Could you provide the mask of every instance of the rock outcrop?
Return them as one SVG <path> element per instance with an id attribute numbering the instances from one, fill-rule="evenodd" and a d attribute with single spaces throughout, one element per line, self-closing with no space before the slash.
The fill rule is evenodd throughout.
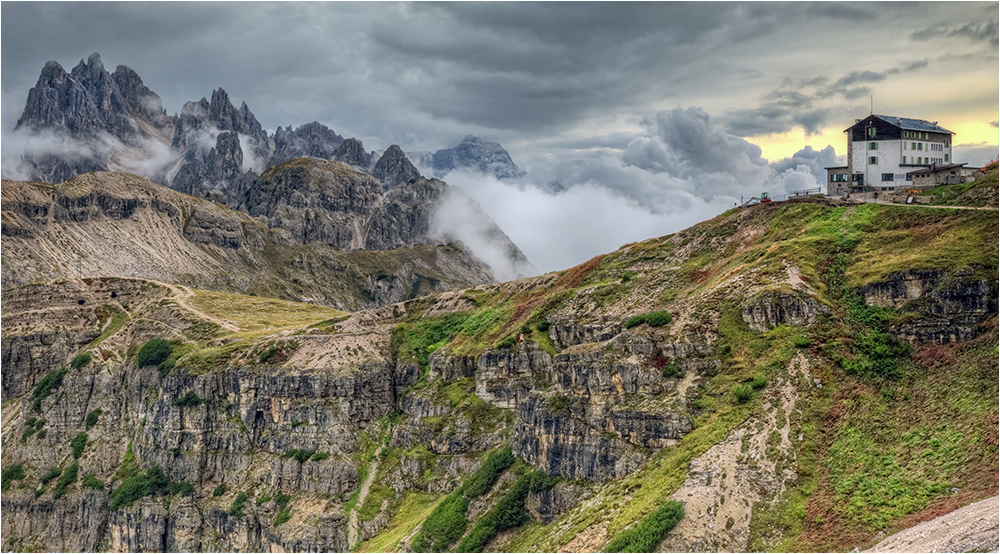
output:
<path id="1" fill-rule="evenodd" d="M 339 248 L 333 237 L 313 234 L 318 226 L 297 237 L 287 230 L 270 228 L 244 214 L 207 201 L 184 195 L 129 174 L 97 173 L 79 176 L 57 186 L 11 181 L 3 181 L 3 253 L 2 282 L 4 288 L 43 280 L 72 277 L 130 276 L 198 286 L 211 289 L 260 294 L 355 309 L 396 302 L 416 296 L 493 281 L 490 269 L 457 245 L 423 246 L 418 240 L 392 252 L 349 252 Z M 360 174 L 366 179 L 375 201 L 380 193 L 380 185 L 368 175 Z"/>
<path id="2" fill-rule="evenodd" d="M 398 145 L 391 145 L 382 155 L 375 164 L 372 170 L 372 175 L 382 183 L 384 189 L 388 191 L 401 184 L 420 177 L 420 173 L 406 156 Z"/>
<path id="3" fill-rule="evenodd" d="M 435 177 L 443 178 L 453 170 L 467 170 L 492 176 L 499 179 L 518 178 L 525 176 L 525 172 L 514 163 L 509 154 L 499 143 L 480 139 L 469 134 L 455 147 L 439 150 L 433 153 L 413 153 L 408 155 L 419 161 L 421 167 L 427 167 Z"/>

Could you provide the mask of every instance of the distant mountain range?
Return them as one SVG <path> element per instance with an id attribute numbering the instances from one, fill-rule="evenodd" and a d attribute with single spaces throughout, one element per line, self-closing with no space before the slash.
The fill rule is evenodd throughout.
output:
<path id="1" fill-rule="evenodd" d="M 380 153 L 366 150 L 360 140 L 342 136 L 318 122 L 282 127 L 269 135 L 244 101 L 237 109 L 222 87 L 213 91 L 210 98 L 184 104 L 179 115 L 168 115 L 159 96 L 144 85 L 137 72 L 122 64 L 109 74 L 97 52 L 67 73 L 55 60 L 45 64 L 14 131 L 24 137 L 25 149 L 19 168 L 4 168 L 30 180 L 59 183 L 85 172 L 116 171 L 136 174 L 175 190 L 226 205 L 289 231 L 303 244 L 316 240 L 347 249 L 387 249 L 433 243 L 428 231 L 434 225 L 434 241 L 463 240 L 494 268 L 494 274 L 502 280 L 538 272 L 496 224 L 465 194 L 441 181 L 426 180 L 397 144 Z M 458 147 L 431 154 L 435 174 L 459 167 L 478 167 L 499 177 L 516 175 L 520 171 L 500 145 L 468 137 Z M 369 221 L 374 208 L 386 210 L 396 205 L 396 217 L 413 219 L 383 227 L 340 227 L 346 221 Z M 468 226 L 469 217 L 456 218 L 439 212 L 444 199 L 463 198 L 447 205 L 467 212 L 476 223 Z M 394 196 L 393 191 L 404 184 L 412 186 Z M 339 197 L 363 190 L 363 196 Z M 461 219 L 461 229 L 447 222 Z M 303 157 L 314 161 L 288 164 Z"/>

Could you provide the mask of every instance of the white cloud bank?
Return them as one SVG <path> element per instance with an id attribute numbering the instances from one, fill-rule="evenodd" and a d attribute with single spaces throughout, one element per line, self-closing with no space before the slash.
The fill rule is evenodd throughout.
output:
<path id="1" fill-rule="evenodd" d="M 761 148 L 721 129 L 701 107 L 662 111 L 643 121 L 648 134 L 633 139 L 617 152 L 587 153 L 562 159 L 543 169 L 533 168 L 524 179 L 503 181 L 470 171 L 454 171 L 447 175 L 448 183 L 463 190 L 476 200 L 542 272 L 568 268 L 627 243 L 672 233 L 714 216 L 764 191 L 779 197 L 791 191 L 819 187 L 825 177 L 824 166 L 836 163 L 833 147 L 817 151 L 808 146 L 791 158 L 771 163 L 761 157 Z"/>

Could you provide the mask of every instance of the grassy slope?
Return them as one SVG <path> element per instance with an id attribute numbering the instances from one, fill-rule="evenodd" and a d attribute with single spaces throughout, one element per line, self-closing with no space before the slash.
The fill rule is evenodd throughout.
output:
<path id="1" fill-rule="evenodd" d="M 634 313 L 662 307 L 676 308 L 728 278 L 753 271 L 764 276 L 780 276 L 788 265 L 795 265 L 823 302 L 835 308 L 830 322 L 810 333 L 782 327 L 765 334 L 749 333 L 736 306 L 725 302 L 725 294 L 716 290 L 704 299 L 723 306 L 716 330 L 731 350 L 721 373 L 706 381 L 700 401 L 703 412 L 694 430 L 678 445 L 655 454 L 641 471 L 623 480 L 592 486 L 596 496 L 551 525 L 528 524 L 503 547 L 508 550 L 554 550 L 603 520 L 610 538 L 658 508 L 683 482 L 687 465 L 760 407 L 756 402 L 741 405 L 728 393 L 734 385 L 770 371 L 791 359 L 796 344 L 808 343 L 815 376 L 833 385 L 810 399 L 799 422 L 804 434 L 799 454 L 800 481 L 776 510 L 758 510 L 751 531 L 757 548 L 832 549 L 872 542 L 875 532 L 893 529 L 897 523 L 926 509 L 996 493 L 996 485 L 982 475 L 996 475 L 996 444 L 982 435 L 996 429 L 996 333 L 978 342 L 980 350 L 955 348 L 969 372 L 967 386 L 981 393 L 964 397 L 976 407 L 970 411 L 944 410 L 939 403 L 916 404 L 905 393 L 919 388 L 947 398 L 947 385 L 928 371 L 919 350 L 914 362 L 903 360 L 902 379 L 883 380 L 850 376 L 834 361 L 849 350 L 853 322 L 845 306 L 845 292 L 883 279 L 895 271 L 918 268 L 959 268 L 973 264 L 995 278 L 997 263 L 996 213 L 870 205 L 845 208 L 819 203 L 788 203 L 730 212 L 677 234 L 635 244 L 516 290 L 488 287 L 474 296 L 478 307 L 469 318 L 487 320 L 490 324 L 460 331 L 449 347 L 461 352 L 475 352 L 554 314 L 571 312 L 583 319 L 609 313 Z M 984 421 L 993 423 L 982 432 L 956 444 L 959 430 Z M 871 485 L 887 474 L 898 475 L 901 481 L 873 491 Z M 872 433 L 883 419 L 902 423 L 888 432 Z M 970 471 L 977 486 L 956 487 Z M 855 405 L 863 398 L 880 406 L 860 405 L 845 411 L 845 402 Z M 924 438 L 934 446 L 915 450 L 913 443 Z M 913 423 L 936 420 L 933 429 Z"/>
<path id="2" fill-rule="evenodd" d="M 974 264 L 982 277 L 997 280 L 996 212 L 873 205 L 838 207 L 818 201 L 765 205 L 730 212 L 679 233 L 633 244 L 565 271 L 516 282 L 478 287 L 458 294 L 463 307 L 456 315 L 420 316 L 439 301 L 437 297 L 413 299 L 390 325 L 402 325 L 394 340 L 396 356 L 426 363 L 426 354 L 438 348 L 473 355 L 516 335 L 554 353 L 555 347 L 538 326 L 549 319 L 585 323 L 663 309 L 675 312 L 693 307 L 687 326 L 670 331 L 714 336 L 714 357 L 722 361 L 722 371 L 705 377 L 696 400 L 696 428 L 677 445 L 652 454 L 643 469 L 622 480 L 586 485 L 594 496 L 550 525 L 528 524 L 509 533 L 495 547 L 516 551 L 554 551 L 590 527 L 606 525 L 607 541 L 659 508 L 683 483 L 688 465 L 753 413 L 767 408 L 759 397 L 742 404 L 732 394 L 733 387 L 756 377 L 769 377 L 804 347 L 814 375 L 828 385 L 806 402 L 797 422 L 804 434 L 798 450 L 799 480 L 777 508 L 757 510 L 751 529 L 753 547 L 798 550 L 841 550 L 847 545 L 872 543 L 876 534 L 997 492 L 997 361 L 996 324 L 977 341 L 945 347 L 921 347 L 901 363 L 901 377 L 894 379 L 851 376 L 837 364 L 838 357 L 851 354 L 851 338 L 858 324 L 845 295 L 894 271 L 922 267 L 959 268 Z M 204 370 L 221 365 L 237 350 L 256 347 L 278 328 L 300 328 L 319 321 L 329 330 L 342 312 L 249 296 L 198 291 L 187 301 L 197 309 L 244 328 L 225 346 L 211 345 L 224 331 L 189 337 L 176 367 Z M 715 286 L 746 278 L 766 288 L 782 289 L 788 266 L 795 266 L 821 302 L 832 308 L 831 316 L 810 329 L 779 327 L 766 333 L 749 332 L 729 288 Z M 389 528 L 361 548 L 389 547 L 411 532 L 439 498 L 410 493 L 392 499 L 394 517 Z M 472 393 L 471 383 L 457 382 L 450 386 L 425 381 L 412 388 L 415 394 L 425 388 L 471 415 L 497 415 Z M 399 453 L 387 448 L 378 472 L 385 473 Z M 368 517 L 385 492 L 375 488 L 363 514 Z"/>

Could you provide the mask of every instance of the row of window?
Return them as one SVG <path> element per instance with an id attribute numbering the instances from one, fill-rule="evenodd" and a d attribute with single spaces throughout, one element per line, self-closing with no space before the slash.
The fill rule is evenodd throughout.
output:
<path id="1" fill-rule="evenodd" d="M 948 144 L 949 143 L 929 143 L 927 146 L 927 150 L 934 151 L 943 151 Z M 924 150 L 924 143 L 910 142 L 909 150 L 922 151 Z M 878 150 L 878 142 L 868 142 L 868 150 Z M 902 144 L 903 150 L 907 150 L 907 142 L 903 140 Z"/>
<path id="2" fill-rule="evenodd" d="M 882 182 L 889 182 L 897 180 L 896 178 L 900 178 L 904 177 L 904 174 L 882 173 Z M 912 174 L 905 174 L 905 180 L 908 181 L 912 181 Z"/>
<path id="3" fill-rule="evenodd" d="M 929 133 L 925 132 L 903 131 L 903 138 L 923 139 L 924 140 L 928 139 Z"/>
<path id="4" fill-rule="evenodd" d="M 830 177 L 831 182 L 848 182 L 848 174 L 831 174 Z M 862 174 L 854 174 L 852 181 L 857 182 L 864 179 Z"/>
<path id="5" fill-rule="evenodd" d="M 909 161 L 907 161 L 907 156 L 902 156 L 902 159 L 900 163 L 907 164 L 937 164 L 948 163 L 950 156 L 945 153 L 943 158 L 939 158 L 919 157 L 909 156 Z M 868 165 L 878 165 L 880 159 L 876 156 L 870 156 L 868 159 Z"/>

